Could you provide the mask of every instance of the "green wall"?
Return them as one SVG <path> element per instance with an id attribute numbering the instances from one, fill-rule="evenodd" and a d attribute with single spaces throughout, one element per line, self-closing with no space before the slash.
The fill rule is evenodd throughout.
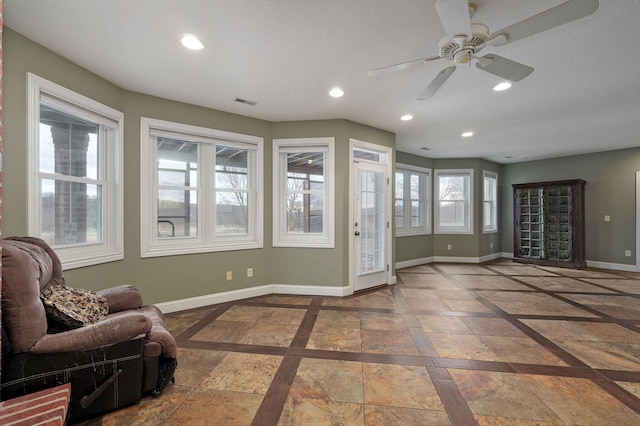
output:
<path id="1" fill-rule="evenodd" d="M 433 169 L 472 169 L 474 173 L 474 212 L 473 227 L 474 233 L 469 235 L 449 234 L 433 234 L 421 236 L 400 237 L 396 238 L 396 261 L 400 262 L 432 257 L 436 259 L 440 257 L 458 257 L 478 259 L 485 256 L 496 255 L 501 252 L 501 235 L 500 216 L 498 220 L 499 226 L 497 233 L 483 234 L 482 229 L 482 211 L 483 169 L 498 173 L 499 195 L 502 184 L 501 165 L 481 159 L 428 159 L 418 156 L 402 152 L 397 152 L 397 162 Z M 432 180 L 432 194 L 434 185 Z M 450 244 L 452 249 L 447 249 Z M 432 195 L 432 200 L 436 199 Z"/>
<path id="2" fill-rule="evenodd" d="M 333 285 L 348 285 L 349 279 L 348 249 L 349 239 L 349 187 L 348 183 L 350 167 L 349 160 L 349 147 L 350 139 L 356 139 L 388 147 L 395 147 L 395 137 L 393 133 L 383 131 L 367 126 L 345 120 L 323 120 L 319 121 L 279 122 L 273 124 L 273 139 L 305 137 L 306 138 L 330 136 L 335 137 L 336 176 L 335 197 L 335 249 L 273 248 L 272 271 L 273 284 L 298 284 L 302 282 L 320 286 Z M 292 268 L 292 265 L 304 265 L 304 267 Z"/>
<path id="3" fill-rule="evenodd" d="M 396 237 L 396 262 L 403 262 L 421 259 L 430 258 L 434 255 L 433 246 L 433 234 L 428 235 Z M 432 169 L 434 160 L 423 157 L 399 151 L 396 154 L 396 162 L 402 164 L 411 165 L 425 168 Z"/>
<path id="4" fill-rule="evenodd" d="M 585 193 L 586 259 L 601 266 L 636 265 L 636 188 L 635 173 L 640 170 L 640 148 L 634 148 L 589 154 L 502 165 L 479 159 L 436 159 L 425 161 L 414 155 L 397 152 L 398 162 L 439 169 L 474 168 L 474 190 L 476 195 L 482 193 L 482 169 L 499 173 L 499 232 L 495 234 L 482 234 L 481 227 L 482 202 L 480 197 L 475 197 L 474 235 L 440 235 L 397 238 L 396 260 L 400 262 L 427 257 L 467 257 L 476 258 L 499 253 L 513 254 L 513 219 L 512 184 L 520 183 L 573 179 L 583 179 L 587 182 Z M 604 215 L 610 216 L 610 222 L 604 222 Z M 631 257 L 625 256 L 625 250 L 631 250 Z M 452 244 L 453 250 L 447 250 L 447 244 Z"/>
<path id="5" fill-rule="evenodd" d="M 135 284 L 141 291 L 146 303 L 157 303 L 270 284 L 285 284 L 331 286 L 344 286 L 348 284 L 348 213 L 349 198 L 347 181 L 350 169 L 348 150 L 350 137 L 390 147 L 395 147 L 395 135 L 388 132 L 344 120 L 331 120 L 275 123 L 159 98 L 121 89 L 5 27 L 3 44 L 4 62 L 3 77 L 5 90 L 3 98 L 4 128 L 3 235 L 27 235 L 26 73 L 30 72 L 125 113 L 124 144 L 125 260 L 65 271 L 66 282 L 71 286 L 96 290 L 124 283 Z M 251 135 L 264 138 L 264 248 L 260 249 L 140 259 L 140 120 L 142 116 Z M 297 138 L 319 136 L 336 137 L 336 244 L 334 249 L 304 249 L 272 248 L 272 138 Z M 247 278 L 245 270 L 251 266 L 254 270 L 254 278 Z M 233 271 L 233 281 L 225 281 L 226 271 Z"/>
<path id="6" fill-rule="evenodd" d="M 512 184 L 545 181 L 573 179 L 582 179 L 586 181 L 585 192 L 586 261 L 631 265 L 635 265 L 636 253 L 636 194 L 635 173 L 640 170 L 640 148 L 620 150 L 504 165 L 501 177 L 503 181 L 501 196 L 503 200 L 502 207 L 502 252 L 513 253 L 513 225 Z M 632 256 L 627 258 L 624 254 L 625 250 L 631 250 Z M 612 218 L 610 222 L 603 221 L 606 214 Z"/>
<path id="7" fill-rule="evenodd" d="M 269 284 L 286 284 L 324 286 L 345 286 L 349 280 L 348 260 L 350 223 L 348 213 L 349 142 L 351 138 L 390 147 L 395 147 L 395 137 L 392 133 L 344 120 L 327 120 L 274 123 L 159 98 L 125 90 L 95 75 L 5 27 L 3 38 L 3 108 L 4 140 L 3 185 L 3 236 L 27 234 L 26 167 L 26 73 L 31 72 L 123 112 L 125 116 L 124 164 L 125 178 L 125 260 L 65 271 L 69 286 L 98 289 L 124 283 L 133 283 L 141 289 L 146 302 L 157 303 Z M 139 125 L 142 116 L 264 137 L 264 249 L 140 259 L 140 175 Z M 435 169 L 474 169 L 474 235 L 433 235 L 395 238 L 392 263 L 424 258 L 453 257 L 479 258 L 499 253 L 513 253 L 511 185 L 517 183 L 579 178 L 586 180 L 586 248 L 587 260 L 615 264 L 635 265 L 635 172 L 640 169 L 640 148 L 504 165 L 478 159 L 431 159 L 398 152 L 397 162 Z M 326 137 L 336 137 L 336 243 L 334 249 L 272 248 L 272 138 Z M 499 173 L 499 233 L 483 234 L 481 226 L 482 199 L 482 172 L 486 169 Z M 247 267 L 254 268 L 254 278 L 246 278 Z M 225 272 L 233 271 L 234 280 L 225 281 Z M 611 222 L 603 222 L 603 215 L 611 215 Z M 624 256 L 624 250 L 632 250 L 632 257 Z M 446 250 L 449 243 L 454 250 Z"/>

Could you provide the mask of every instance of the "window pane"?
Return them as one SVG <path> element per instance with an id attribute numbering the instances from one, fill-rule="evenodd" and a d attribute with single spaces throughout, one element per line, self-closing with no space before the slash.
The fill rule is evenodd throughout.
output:
<path id="1" fill-rule="evenodd" d="M 304 178 L 322 182 L 324 174 L 324 152 L 286 152 L 287 160 L 287 177 L 293 177 Z"/>
<path id="2" fill-rule="evenodd" d="M 324 199 L 324 194 L 310 194 L 309 219 L 309 232 L 314 233 L 323 233 L 323 221 Z"/>
<path id="3" fill-rule="evenodd" d="M 41 104 L 40 109 L 39 144 L 39 168 L 42 173 L 58 173 L 66 176 L 83 177 L 97 180 L 98 174 L 98 138 L 99 126 L 84 119 L 62 112 Z"/>
<path id="4" fill-rule="evenodd" d="M 465 181 L 467 178 L 463 176 L 440 176 L 439 179 L 439 193 L 440 200 L 464 200 L 465 196 Z"/>
<path id="5" fill-rule="evenodd" d="M 41 183 L 41 237 L 50 244 L 56 246 L 69 244 L 102 243 L 102 187 L 95 184 L 43 179 Z M 91 179 L 97 179 L 99 175 L 98 166 L 98 136 L 100 128 L 97 124 L 40 104 L 39 141 L 39 170 L 44 173 L 56 173 L 61 175 Z"/>
<path id="6" fill-rule="evenodd" d="M 422 224 L 421 211 L 421 202 L 419 201 L 412 201 L 411 204 L 411 226 L 414 227 L 421 226 Z"/>
<path id="7" fill-rule="evenodd" d="M 40 237 L 53 246 L 84 243 L 98 243 L 103 241 L 102 228 L 102 187 L 98 185 L 47 179 L 43 179 L 41 194 L 41 226 Z"/>
<path id="8" fill-rule="evenodd" d="M 217 189 L 242 189 L 244 190 L 248 188 L 248 150 L 222 146 L 216 146 L 216 162 L 215 185 Z"/>
<path id="9" fill-rule="evenodd" d="M 158 237 L 189 237 L 198 235 L 197 210 L 197 191 L 163 189 L 159 189 L 158 194 Z"/>
<path id="10" fill-rule="evenodd" d="M 404 205 L 404 201 L 400 199 L 396 199 L 398 200 L 395 200 L 395 213 L 396 227 L 403 227 L 405 226 L 405 222 L 404 218 L 405 216 Z"/>
<path id="11" fill-rule="evenodd" d="M 483 205 L 483 226 L 488 227 L 492 226 L 492 213 L 491 202 L 484 202 Z"/>
<path id="12" fill-rule="evenodd" d="M 497 231 L 497 175 L 489 174 L 489 172 L 484 172 L 486 173 L 483 180 L 483 227 L 484 231 Z"/>
<path id="13" fill-rule="evenodd" d="M 461 227 L 465 226 L 464 216 L 464 209 L 465 205 L 464 201 L 441 201 L 440 204 L 440 225 L 444 227 Z"/>
<path id="14" fill-rule="evenodd" d="M 248 234 L 248 206 L 249 202 L 248 197 L 248 193 L 244 191 L 232 192 L 222 192 L 220 191 L 216 193 L 216 235 L 244 235 Z"/>
<path id="15" fill-rule="evenodd" d="M 395 176 L 395 198 L 403 198 L 404 194 L 404 174 L 402 173 L 396 173 Z"/>
<path id="16" fill-rule="evenodd" d="M 383 163 L 387 163 L 387 155 L 383 153 L 373 152 L 375 151 L 369 151 L 364 149 L 354 148 L 353 153 L 353 157 L 355 158 L 368 160 Z"/>
<path id="17" fill-rule="evenodd" d="M 289 152 L 281 154 L 286 161 L 287 172 L 286 177 L 285 207 L 286 211 L 286 233 L 290 234 L 299 233 L 323 233 L 324 207 L 324 192 L 325 188 L 324 179 L 324 171 L 325 152 L 309 152 Z M 320 191 L 317 193 L 310 193 L 310 191 Z"/>
<path id="18" fill-rule="evenodd" d="M 164 138 L 158 138 L 158 181 L 159 185 L 175 186 L 197 186 L 197 172 L 198 150 L 198 144 L 193 142 L 189 142 Z"/>
<path id="19" fill-rule="evenodd" d="M 410 195 L 412 200 L 419 200 L 420 198 L 420 180 L 421 180 L 419 175 L 410 175 Z"/>
<path id="20" fill-rule="evenodd" d="M 286 233 L 323 233 L 323 227 L 324 194 L 287 193 Z"/>
<path id="21" fill-rule="evenodd" d="M 490 200 L 491 198 L 491 179 L 485 177 L 484 180 L 484 187 L 483 192 L 484 196 L 484 200 Z"/>

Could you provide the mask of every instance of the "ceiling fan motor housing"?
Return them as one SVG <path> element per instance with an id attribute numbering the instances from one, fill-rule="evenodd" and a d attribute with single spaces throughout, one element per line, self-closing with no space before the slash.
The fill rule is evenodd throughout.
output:
<path id="1" fill-rule="evenodd" d="M 457 58 L 469 57 L 469 50 L 472 55 L 482 49 L 489 38 L 489 28 L 483 24 L 473 23 L 471 25 L 472 37 L 467 40 L 449 40 L 447 36 L 443 37 L 440 41 L 439 45 L 441 57 L 446 58 L 455 59 L 457 63 L 466 63 Z"/>

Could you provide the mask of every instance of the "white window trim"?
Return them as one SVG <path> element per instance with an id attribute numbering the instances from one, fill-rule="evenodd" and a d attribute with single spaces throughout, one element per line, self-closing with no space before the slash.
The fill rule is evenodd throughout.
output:
<path id="1" fill-rule="evenodd" d="M 474 169 L 436 169 L 434 172 L 434 199 L 433 203 L 434 209 L 434 234 L 473 234 L 474 208 L 474 190 Z M 465 209 L 465 225 L 462 227 L 442 227 L 440 224 L 440 198 L 439 177 L 442 175 L 455 176 L 469 176 L 469 183 Z"/>
<path id="2" fill-rule="evenodd" d="M 103 242 L 63 246 L 53 246 L 65 270 L 116 261 L 124 258 L 123 235 L 124 214 L 123 209 L 123 160 L 122 145 L 124 138 L 124 117 L 123 113 L 64 87 L 33 74 L 27 72 L 27 184 L 28 188 L 27 205 L 28 218 L 27 231 L 29 235 L 39 236 L 41 228 L 41 191 L 39 153 L 39 138 L 40 106 L 42 94 L 59 105 L 67 106 L 73 111 L 94 122 L 108 122 L 117 129 L 111 141 L 105 141 L 102 152 L 106 158 L 101 159 L 106 182 L 104 186 L 103 200 Z"/>
<path id="3" fill-rule="evenodd" d="M 423 217 L 423 225 L 419 227 L 412 227 L 410 224 L 411 215 L 410 214 L 410 205 L 409 209 L 405 209 L 405 216 L 409 215 L 405 219 L 406 227 L 395 227 L 397 237 L 427 235 L 431 234 L 431 189 L 432 185 L 431 180 L 432 173 L 431 169 L 422 167 L 398 163 L 396 165 L 396 173 L 405 171 L 412 172 L 416 172 L 425 175 L 427 180 L 424 188 L 425 192 L 424 196 L 425 200 L 421 214 Z M 407 189 L 403 195 L 403 199 L 406 205 L 407 198 L 405 198 L 406 193 Z M 394 202 L 396 197 L 394 192 Z"/>
<path id="4" fill-rule="evenodd" d="M 263 248 L 263 150 L 264 140 L 260 137 L 149 118 L 141 116 L 140 133 L 140 147 L 141 151 L 140 168 L 141 191 L 140 200 L 141 258 L 212 252 Z M 152 135 L 163 134 L 176 138 L 186 138 L 193 141 L 214 144 L 218 142 L 224 145 L 251 149 L 255 154 L 249 165 L 252 174 L 249 178 L 254 189 L 250 194 L 252 198 L 250 217 L 255 218 L 248 223 L 248 235 L 215 237 L 215 219 L 207 218 L 202 213 L 206 203 L 205 199 L 199 200 L 198 205 L 200 222 L 202 230 L 197 237 L 190 237 L 170 239 L 157 239 L 157 212 L 156 167 L 156 149 Z M 211 182 L 207 182 L 213 174 L 201 171 L 202 180 L 201 191 L 212 193 Z M 212 212 L 214 208 L 210 200 L 207 211 Z"/>
<path id="5" fill-rule="evenodd" d="M 496 233 L 498 232 L 498 187 L 499 179 L 498 174 L 499 173 L 487 170 L 483 170 L 483 199 L 482 197 L 483 206 L 482 210 L 483 214 L 483 234 Z M 485 200 L 484 187 L 484 178 L 491 178 L 495 179 L 495 193 L 493 199 L 493 206 L 492 210 L 493 216 L 491 219 L 492 226 L 484 226 L 484 204 Z"/>
<path id="6" fill-rule="evenodd" d="M 335 185 L 335 137 L 323 137 L 319 138 L 273 139 L 273 247 L 279 247 L 335 248 L 335 211 L 334 207 Z M 324 164 L 325 188 L 325 202 L 323 214 L 323 233 L 319 233 L 295 235 L 289 235 L 285 232 L 286 228 L 285 222 L 286 218 L 284 214 L 286 182 L 285 174 L 286 170 L 286 165 L 282 163 L 280 155 L 281 148 L 308 150 L 314 147 L 328 151 L 328 157 Z"/>

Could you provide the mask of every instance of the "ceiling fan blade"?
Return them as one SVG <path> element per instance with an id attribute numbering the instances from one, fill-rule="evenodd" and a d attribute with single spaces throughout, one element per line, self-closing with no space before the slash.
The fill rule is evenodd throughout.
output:
<path id="1" fill-rule="evenodd" d="M 434 56 L 397 64 L 376 69 L 369 71 L 368 74 L 370 76 L 375 76 L 383 74 L 394 71 L 397 71 L 405 69 L 424 64 L 431 61 L 432 61 L 444 58 L 440 56 Z"/>
<path id="2" fill-rule="evenodd" d="M 471 37 L 471 26 L 470 19 L 469 4 L 467 0 L 438 0 L 435 5 L 437 12 L 446 34 L 449 40 L 453 41 L 457 38 L 463 37 L 465 41 Z"/>
<path id="3" fill-rule="evenodd" d="M 431 98 L 453 73 L 456 69 L 456 66 L 451 66 L 442 70 L 427 87 L 421 94 L 418 98 L 418 100 L 422 100 L 426 99 Z"/>
<path id="4" fill-rule="evenodd" d="M 592 14 L 599 8 L 599 0 L 569 0 L 559 5 L 511 25 L 501 30 L 495 32 L 491 35 L 491 39 L 503 34 L 506 38 L 503 42 L 497 41 L 491 44 L 497 45 L 500 44 L 507 44 L 530 36 L 562 25 L 587 16 Z"/>
<path id="5" fill-rule="evenodd" d="M 476 58 L 478 61 L 476 67 L 509 81 L 516 82 L 530 75 L 534 70 L 534 68 L 528 66 L 494 54 L 489 54 L 482 57 Z"/>

